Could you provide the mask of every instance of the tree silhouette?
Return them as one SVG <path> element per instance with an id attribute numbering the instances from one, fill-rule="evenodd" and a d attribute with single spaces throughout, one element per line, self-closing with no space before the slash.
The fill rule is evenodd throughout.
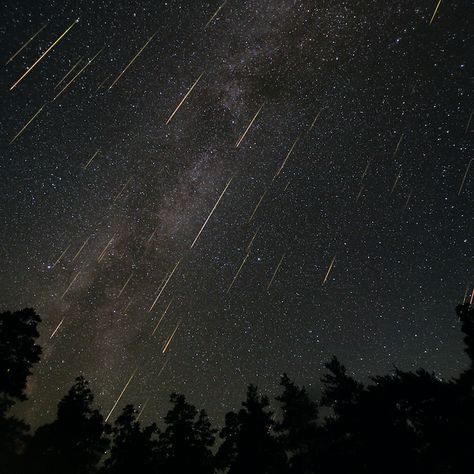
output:
<path id="1" fill-rule="evenodd" d="M 225 426 L 221 431 L 220 436 L 223 440 L 222 444 L 217 454 L 217 462 L 220 470 L 228 469 L 229 474 L 269 474 L 285 472 L 286 468 L 286 456 L 283 448 L 271 432 L 274 423 L 273 418 L 273 412 L 268 409 L 270 400 L 265 396 L 258 396 L 257 386 L 249 385 L 246 400 L 242 404 L 243 408 L 236 414 L 231 412 L 226 415 Z"/>
<path id="2" fill-rule="evenodd" d="M 32 365 L 40 360 L 41 348 L 35 343 L 39 335 L 37 327 L 41 320 L 34 310 L 29 308 L 14 312 L 4 312 L 0 314 L 0 457 L 3 469 L 7 472 L 15 472 L 17 468 L 18 455 L 27 439 L 28 425 L 13 416 L 9 415 L 9 411 L 17 401 L 27 400 L 25 394 L 27 379 L 31 372 Z"/>
<path id="3" fill-rule="evenodd" d="M 275 399 L 281 403 L 282 416 L 280 421 L 276 423 L 275 430 L 279 435 L 280 442 L 289 455 L 289 466 L 290 472 L 305 473 L 312 472 L 311 452 L 314 448 L 317 441 L 318 427 L 318 407 L 316 403 L 311 401 L 304 387 L 300 388 L 291 381 L 285 373 L 281 379 L 281 384 L 284 389 L 283 393 Z"/>
<path id="4" fill-rule="evenodd" d="M 159 451 L 163 472 L 170 473 L 192 472 L 198 474 L 206 474 L 214 472 L 213 457 L 210 449 L 214 443 L 216 430 L 212 429 L 206 413 L 203 409 L 198 413 L 197 409 L 186 401 L 184 396 L 173 393 L 169 398 L 173 406 L 164 418 L 166 428 L 159 436 Z"/>
<path id="5" fill-rule="evenodd" d="M 154 467 L 156 463 L 157 440 L 152 438 L 158 431 L 156 425 L 153 424 L 141 430 L 140 423 L 137 421 L 138 413 L 132 405 L 126 405 L 120 415 L 115 422 L 112 431 L 113 436 L 110 452 L 110 456 L 105 462 L 105 466 L 101 472 L 104 474 L 127 474 L 135 472 L 142 474 L 146 474 L 154 472 Z"/>
<path id="6" fill-rule="evenodd" d="M 25 454 L 25 460 L 30 472 L 41 474 L 89 474 L 97 471 L 97 465 L 108 446 L 109 442 L 105 435 L 108 430 L 108 426 L 104 424 L 103 417 L 97 409 L 92 408 L 94 398 L 86 380 L 82 376 L 77 378 L 75 383 L 58 405 L 57 416 L 56 420 L 38 428 Z"/>

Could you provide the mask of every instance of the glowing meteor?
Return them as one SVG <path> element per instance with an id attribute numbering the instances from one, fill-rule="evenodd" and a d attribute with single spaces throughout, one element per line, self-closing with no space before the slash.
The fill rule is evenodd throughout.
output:
<path id="1" fill-rule="evenodd" d="M 265 196 L 267 192 L 267 190 L 264 191 L 264 192 L 257 203 L 248 221 L 248 223 L 252 220 L 259 207 Z"/>
<path id="2" fill-rule="evenodd" d="M 137 369 L 136 368 L 125 385 L 122 391 L 114 404 L 112 408 L 105 419 L 105 423 L 107 423 L 108 420 L 119 402 L 129 385 L 135 375 L 135 374 L 137 371 Z"/>
<path id="3" fill-rule="evenodd" d="M 324 279 L 323 281 L 323 285 L 325 284 L 328 278 L 333 266 L 335 261 L 336 255 L 335 255 L 332 260 L 326 274 Z"/>
<path id="4" fill-rule="evenodd" d="M 197 84 L 200 80 L 204 73 L 201 73 L 201 74 L 193 84 L 181 101 L 179 103 L 175 109 L 166 122 L 166 125 L 168 125 L 174 116 L 185 101 L 192 91 Z"/>
<path id="5" fill-rule="evenodd" d="M 151 335 L 153 336 L 157 330 L 162 321 L 166 314 L 173 301 L 174 298 L 172 298 L 166 307 L 160 319 L 154 329 Z"/>
<path id="6" fill-rule="evenodd" d="M 46 104 L 40 107 L 40 108 L 29 120 L 22 128 L 13 138 L 9 143 L 11 145 L 26 129 L 41 112 Z"/>
<path id="7" fill-rule="evenodd" d="M 307 132 L 308 133 L 312 130 L 323 109 L 321 109 L 317 114 L 314 119 Z"/>
<path id="8" fill-rule="evenodd" d="M 158 229 L 158 225 L 153 231 L 148 240 L 147 243 L 150 243 L 153 238 L 155 235 Z"/>
<path id="9" fill-rule="evenodd" d="M 164 363 L 157 375 L 158 378 L 162 373 L 166 367 L 168 363 L 169 359 L 170 358 L 167 358 Z"/>
<path id="10" fill-rule="evenodd" d="M 363 180 L 367 174 L 368 171 L 371 163 L 371 158 L 369 158 L 369 159 L 362 175 L 359 182 L 362 183 Z"/>
<path id="11" fill-rule="evenodd" d="M 393 193 L 397 185 L 402 173 L 402 171 L 401 169 L 397 176 L 391 189 L 391 194 Z"/>
<path id="12" fill-rule="evenodd" d="M 82 60 L 82 58 L 80 58 L 69 70 L 63 77 L 55 86 L 54 88 L 56 89 L 60 84 L 66 80 L 75 69 L 80 63 Z"/>
<path id="13" fill-rule="evenodd" d="M 235 145 L 235 148 L 238 148 L 248 132 L 262 109 L 264 105 L 264 103 L 262 103 L 262 104 L 256 113 L 247 127 L 245 131 L 242 135 L 239 140 L 238 139 Z"/>
<path id="14" fill-rule="evenodd" d="M 128 180 L 117 195 L 116 196 L 113 202 L 115 203 L 115 202 L 121 195 L 123 193 L 130 182 L 132 178 L 131 176 Z"/>
<path id="15" fill-rule="evenodd" d="M 11 56 L 5 64 L 6 65 L 8 65 L 24 48 L 47 26 L 47 23 L 42 27 L 28 40 Z"/>
<path id="16" fill-rule="evenodd" d="M 54 101 L 65 92 L 68 88 L 84 71 L 97 57 L 103 50 L 105 48 L 103 48 L 100 50 L 89 60 L 87 62 L 74 76 L 70 81 L 66 83 L 66 84 L 60 91 L 53 99 L 53 101 Z"/>
<path id="17" fill-rule="evenodd" d="M 404 137 L 404 133 L 402 133 L 398 141 L 394 152 L 392 156 L 392 160 L 395 157 L 398 152 L 399 148 Z"/>
<path id="18" fill-rule="evenodd" d="M 155 32 L 148 40 L 144 45 L 132 59 L 123 70 L 112 83 L 107 90 L 111 90 L 112 88 L 129 68 L 140 55 L 157 34 L 157 32 Z"/>
<path id="19" fill-rule="evenodd" d="M 465 181 L 467 176 L 472 162 L 474 158 L 471 158 L 468 164 L 462 180 L 461 184 L 459 188 L 458 195 L 460 195 L 464 186 Z"/>
<path id="20" fill-rule="evenodd" d="M 71 263 L 75 261 L 77 257 L 78 257 L 89 240 L 90 240 L 91 236 L 89 236 L 84 242 L 75 255 L 72 260 Z"/>
<path id="21" fill-rule="evenodd" d="M 54 47 L 55 45 L 59 43 L 66 34 L 70 31 L 73 26 L 79 22 L 79 19 L 76 19 L 60 36 L 56 41 L 51 44 L 48 48 L 33 64 L 33 65 L 28 68 L 27 69 L 21 77 L 11 86 L 10 91 L 14 89 L 36 66 Z"/>
<path id="22" fill-rule="evenodd" d="M 257 230 L 255 232 L 246 249 L 247 254 L 248 253 L 253 243 L 253 242 L 259 231 L 261 226 L 259 226 Z"/>
<path id="23" fill-rule="evenodd" d="M 215 12 L 211 17 L 207 23 L 204 27 L 204 29 L 208 29 L 207 28 L 213 20 L 218 14 L 223 7 L 224 7 L 227 2 L 227 0 L 225 0 L 218 8 Z"/>
<path id="24" fill-rule="evenodd" d="M 474 111 L 471 111 L 471 113 L 468 120 L 465 130 L 465 133 L 466 135 L 469 130 L 469 129 L 472 119 L 474 112 Z"/>
<path id="25" fill-rule="evenodd" d="M 121 289 L 118 295 L 117 294 L 117 298 L 119 298 L 127 286 L 131 279 L 133 275 L 133 272 L 132 272 L 127 280 Z"/>
<path id="26" fill-rule="evenodd" d="M 97 262 L 100 263 L 105 256 L 108 249 L 112 243 L 115 237 L 115 233 L 114 235 L 109 241 L 104 248 L 98 258 Z"/>
<path id="27" fill-rule="evenodd" d="M 61 320 L 55 329 L 50 336 L 50 338 L 48 339 L 52 339 L 52 337 L 56 334 L 63 322 L 65 318 L 62 318 Z"/>
<path id="28" fill-rule="evenodd" d="M 413 189 L 411 189 L 405 203 L 404 207 L 403 208 L 403 212 L 407 207 L 408 205 L 412 195 L 413 191 Z"/>
<path id="29" fill-rule="evenodd" d="M 149 401 L 149 397 L 144 403 L 139 412 L 137 416 L 136 421 L 138 422 Z"/>
<path id="30" fill-rule="evenodd" d="M 232 288 L 242 269 L 249 255 L 249 253 L 248 252 L 245 256 L 231 282 L 229 286 L 226 291 L 226 294 L 229 293 L 230 289 Z"/>
<path id="31" fill-rule="evenodd" d="M 293 151 L 295 147 L 301 136 L 301 133 L 296 139 L 292 145 L 286 156 L 284 160 L 274 177 L 272 181 L 276 180 L 275 179 L 280 173 L 286 164 L 286 163 Z"/>
<path id="32" fill-rule="evenodd" d="M 443 0 L 439 0 L 434 11 L 429 24 L 431 25 L 434 20 L 435 17 L 437 13 L 439 8 L 442 1 Z"/>
<path id="33" fill-rule="evenodd" d="M 178 322 L 174 330 L 171 335 L 168 339 L 163 348 L 162 353 L 164 354 L 174 337 L 181 323 L 181 322 L 182 321 Z"/>
<path id="34" fill-rule="evenodd" d="M 207 218 L 192 243 L 190 248 L 192 249 L 202 232 L 219 203 L 229 186 L 233 179 L 233 176 L 228 182 L 218 199 Z"/>
<path id="35" fill-rule="evenodd" d="M 62 300 L 64 297 L 68 292 L 74 283 L 77 279 L 81 272 L 78 272 L 71 282 L 70 283 L 64 292 L 61 297 Z"/>
<path id="36" fill-rule="evenodd" d="M 54 263 L 51 268 L 52 269 L 58 264 L 69 248 L 70 247 L 70 243 Z"/>
<path id="37" fill-rule="evenodd" d="M 149 310 L 150 313 L 156 304 L 167 285 L 175 272 L 177 268 L 180 263 L 181 259 L 176 263 L 176 264 L 172 271 L 161 288 L 161 289 L 155 299 Z"/>
<path id="38" fill-rule="evenodd" d="M 98 149 L 91 157 L 87 163 L 83 168 L 85 171 L 97 155 L 98 154 L 100 150 Z"/>
<path id="39" fill-rule="evenodd" d="M 361 196 L 363 191 L 366 188 L 364 187 L 366 186 L 362 185 L 356 198 L 356 203 L 358 202 Z"/>
<path id="40" fill-rule="evenodd" d="M 282 263 L 285 256 L 285 254 L 283 254 L 276 268 L 268 285 L 266 289 L 269 290 L 272 284 L 279 269 Z"/>

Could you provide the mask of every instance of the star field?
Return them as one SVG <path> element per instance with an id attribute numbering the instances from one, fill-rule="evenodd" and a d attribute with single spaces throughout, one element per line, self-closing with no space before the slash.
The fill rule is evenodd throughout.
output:
<path id="1" fill-rule="evenodd" d="M 141 406 L 149 399 L 143 418 L 156 419 L 166 411 L 169 392 L 182 392 L 220 424 L 224 413 L 238 405 L 251 381 L 273 396 L 283 371 L 318 395 L 320 377 L 330 356 L 335 353 L 358 379 L 392 370 L 393 364 L 405 370 L 422 366 L 444 378 L 458 373 L 465 363 L 454 307 L 472 287 L 473 107 L 472 96 L 472 40 L 467 1 L 442 2 L 433 18 L 436 1 L 275 0 L 261 1 L 49 1 L 2 2 L 1 57 L 4 64 L 32 35 L 39 34 L 4 67 L 1 76 L 0 245 L 0 310 L 34 307 L 43 319 L 40 340 L 44 353 L 29 384 L 24 416 L 34 425 L 53 417 L 56 403 L 80 373 L 88 378 L 104 413 L 108 413 L 130 377 L 134 375 L 118 406 L 130 402 Z M 72 28 L 11 91 L 11 87 L 71 24 Z"/>

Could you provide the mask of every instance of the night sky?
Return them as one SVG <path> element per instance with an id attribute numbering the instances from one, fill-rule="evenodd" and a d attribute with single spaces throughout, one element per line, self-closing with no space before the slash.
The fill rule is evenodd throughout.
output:
<path id="1" fill-rule="evenodd" d="M 156 420 L 167 411 L 169 392 L 182 392 L 219 425 L 225 412 L 237 408 L 250 381 L 272 396 L 278 393 L 279 376 L 285 372 L 317 397 L 325 364 L 335 353 L 359 380 L 394 369 L 425 368 L 444 378 L 458 373 L 467 363 L 454 307 L 472 287 L 474 163 L 471 167 L 474 128 L 472 89 L 472 3 L 468 1 L 283 0 L 173 1 L 143 0 L 21 1 L 1 2 L 0 148 L 0 311 L 34 307 L 42 318 L 40 342 L 44 353 L 28 385 L 29 400 L 20 411 L 33 426 L 54 416 L 57 403 L 80 373 L 87 377 L 105 416 L 129 382 L 110 420 L 129 402 L 145 408 L 143 420 Z"/>

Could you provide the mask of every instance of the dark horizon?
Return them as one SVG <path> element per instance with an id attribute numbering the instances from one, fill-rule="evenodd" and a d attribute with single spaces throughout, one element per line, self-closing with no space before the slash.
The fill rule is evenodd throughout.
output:
<path id="1" fill-rule="evenodd" d="M 344 0 L 154 1 L 86 1 L 2 2 L 0 101 L 0 177 L 0 312 L 33 306 L 43 319 L 39 329 L 43 355 L 27 385 L 28 401 L 15 409 L 34 427 L 54 418 L 57 404 L 80 373 L 84 375 L 105 415 L 128 385 L 113 414 L 129 403 L 141 408 L 149 398 L 143 421 L 167 411 L 170 392 L 184 393 L 193 405 L 204 408 L 219 427 L 228 411 L 240 407 L 248 383 L 255 383 L 264 394 L 277 395 L 282 372 L 319 399 L 324 365 L 335 354 L 358 381 L 399 368 L 410 372 L 422 367 L 447 381 L 469 363 L 459 348 L 462 343 L 454 307 L 473 291 L 472 240 L 473 164 L 472 39 L 469 2 Z"/>

